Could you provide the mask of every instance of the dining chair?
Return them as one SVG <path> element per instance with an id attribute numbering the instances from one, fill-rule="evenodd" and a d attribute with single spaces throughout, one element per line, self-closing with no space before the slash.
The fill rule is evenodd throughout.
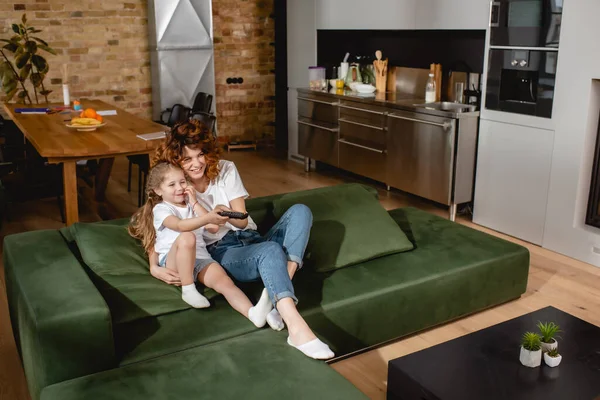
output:
<path id="1" fill-rule="evenodd" d="M 127 189 L 129 193 L 131 190 L 132 168 L 134 164 L 138 166 L 138 207 L 141 207 L 145 199 L 144 189 L 146 185 L 146 180 L 150 165 L 150 159 L 148 154 L 137 155 L 127 156 L 129 161 L 128 170 L 128 178 Z M 180 104 L 175 104 L 170 110 L 169 116 L 166 125 L 170 127 L 174 126 L 176 123 L 188 120 L 191 113 L 191 108 L 185 106 Z M 161 115 L 161 123 L 165 123 Z"/>
<path id="2" fill-rule="evenodd" d="M 212 132 L 214 138 L 215 136 L 216 139 L 216 134 L 215 130 L 216 124 L 216 116 L 213 114 L 208 113 L 204 112 L 196 112 L 192 114 L 191 119 L 193 119 L 197 120 L 201 122 Z"/>
<path id="3" fill-rule="evenodd" d="M 194 102 L 192 108 L 192 114 L 199 112 L 202 112 L 211 114 L 211 108 L 213 100 L 213 95 L 203 92 L 199 92 L 195 97 Z"/>

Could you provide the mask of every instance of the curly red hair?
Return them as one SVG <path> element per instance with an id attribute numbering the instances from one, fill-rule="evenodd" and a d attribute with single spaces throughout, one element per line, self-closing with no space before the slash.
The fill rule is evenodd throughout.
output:
<path id="1" fill-rule="evenodd" d="M 188 147 L 201 150 L 205 156 L 206 164 L 205 174 L 211 182 L 218 176 L 219 172 L 218 166 L 221 155 L 221 151 L 211 130 L 203 123 L 194 119 L 175 124 L 167 136 L 166 140 L 156 151 L 151 163 L 152 166 L 162 162 L 167 162 L 180 167 L 185 147 Z"/>

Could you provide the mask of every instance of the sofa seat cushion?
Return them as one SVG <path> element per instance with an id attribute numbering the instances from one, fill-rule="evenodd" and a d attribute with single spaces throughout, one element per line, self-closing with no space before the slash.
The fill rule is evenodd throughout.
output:
<path id="1" fill-rule="evenodd" d="M 316 271 L 323 272 L 345 267 L 379 257 L 410 250 L 414 246 L 373 195 L 360 184 L 345 184 L 336 186 L 285 194 L 274 201 L 275 217 L 280 218 L 293 204 L 304 204 L 311 209 L 313 216 L 313 224 L 305 255 L 305 263 Z"/>
<path id="2" fill-rule="evenodd" d="M 325 363 L 308 358 L 286 344 L 286 332 L 276 332 L 267 329 L 223 342 L 200 347 L 135 364 L 63 382 L 44 388 L 41 400 L 87 400 L 176 399 L 309 399 L 314 398 L 367 399 L 362 393 Z"/>
<path id="3" fill-rule="evenodd" d="M 413 208 L 404 208 L 390 211 L 391 215 L 415 245 L 415 249 L 409 252 L 394 254 L 325 274 L 301 270 L 294 278 L 299 310 L 313 330 L 324 338 L 339 355 L 358 350 L 422 330 L 519 297 L 526 290 L 529 264 L 529 251 L 524 247 Z"/>
<path id="4" fill-rule="evenodd" d="M 86 223 L 77 223 L 72 226 L 71 230 L 84 263 L 89 268 L 88 272 L 92 280 L 106 301 L 111 311 L 113 322 L 120 323 L 190 308 L 181 298 L 180 289 L 156 279 L 150 275 L 148 261 L 139 242 L 130 236 L 127 231 L 126 225 L 118 224 Z"/>
<path id="5" fill-rule="evenodd" d="M 391 210 L 391 216 L 416 246 L 413 251 L 390 255 L 346 268 L 324 273 L 303 269 L 294 278 L 294 288 L 299 299 L 298 308 L 311 327 L 335 349 L 337 355 L 342 355 L 409 334 L 518 297 L 525 291 L 528 276 L 529 252 L 523 247 L 413 208 Z M 122 365 L 243 335 L 256 329 L 244 318 L 231 309 L 222 297 L 217 297 L 212 308 L 204 310 L 186 310 L 153 318 L 115 326 L 115 340 Z M 254 300 L 262 288 L 260 283 L 244 288 Z"/>

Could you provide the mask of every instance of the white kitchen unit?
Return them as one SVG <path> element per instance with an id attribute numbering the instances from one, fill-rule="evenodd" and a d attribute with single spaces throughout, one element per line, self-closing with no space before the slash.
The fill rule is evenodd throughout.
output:
<path id="1" fill-rule="evenodd" d="M 541 246 L 544 232 L 554 138 L 554 131 L 485 120 L 481 119 L 480 124 L 473 221 L 478 224 Z"/>
<path id="2" fill-rule="evenodd" d="M 371 0 L 367 1 L 361 0 L 316 0 L 316 13 L 317 29 L 415 29 L 415 18 L 417 2 L 423 0 Z"/>
<path id="3" fill-rule="evenodd" d="M 489 14 L 490 0 L 418 0 L 416 10 L 416 29 L 438 30 L 484 30 L 488 27 L 489 21 Z"/>

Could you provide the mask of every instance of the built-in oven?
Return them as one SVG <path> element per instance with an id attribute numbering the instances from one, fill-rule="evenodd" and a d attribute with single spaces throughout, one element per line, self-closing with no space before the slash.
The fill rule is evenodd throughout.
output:
<path id="1" fill-rule="evenodd" d="M 563 5 L 563 0 L 492 0 L 491 5 L 490 34 L 490 45 L 494 46 L 550 47 L 558 47 Z"/>
<path id="2" fill-rule="evenodd" d="M 485 109 L 538 116 L 551 119 L 556 75 L 558 51 L 544 51 L 520 49 L 491 49 L 489 53 L 485 102 Z"/>

